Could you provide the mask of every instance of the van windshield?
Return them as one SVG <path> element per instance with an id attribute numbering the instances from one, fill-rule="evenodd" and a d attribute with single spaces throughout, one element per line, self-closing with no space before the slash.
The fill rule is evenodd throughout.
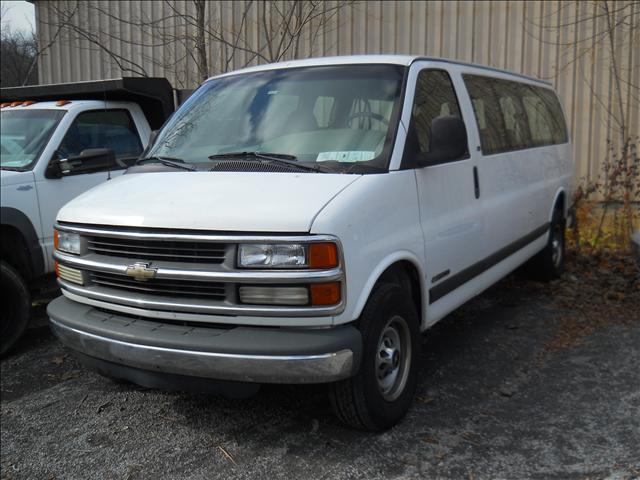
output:
<path id="1" fill-rule="evenodd" d="M 234 157 L 222 155 L 231 152 L 265 152 L 296 157 L 296 163 L 321 166 L 325 169 L 338 172 L 386 171 L 398 122 L 403 78 L 406 69 L 400 66 L 380 65 L 347 65 L 281 69 L 231 75 L 208 81 L 197 90 L 174 115 L 163 129 L 148 156 L 178 158 L 193 164 L 212 162 L 209 156 L 218 156 L 217 161 L 226 161 Z"/>
<path id="2" fill-rule="evenodd" d="M 65 114 L 65 110 L 36 110 L 32 109 L 18 110 L 3 110 L 0 114 L 0 166 L 4 169 L 10 169 L 23 170 L 28 168 L 37 160 L 60 120 Z"/>

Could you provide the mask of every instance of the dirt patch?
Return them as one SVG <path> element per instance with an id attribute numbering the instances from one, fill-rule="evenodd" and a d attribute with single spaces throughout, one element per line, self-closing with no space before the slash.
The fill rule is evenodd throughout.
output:
<path id="1" fill-rule="evenodd" d="M 640 322 L 640 275 L 636 264 L 630 256 L 614 255 L 610 254 L 590 257 L 582 256 L 569 260 L 567 271 L 563 279 L 548 286 L 548 294 L 554 299 L 550 306 L 555 309 L 566 312 L 562 317 L 562 321 L 551 340 L 545 344 L 545 352 L 552 352 L 581 344 L 588 337 L 600 329 L 613 325 L 629 325 L 635 322 Z"/>

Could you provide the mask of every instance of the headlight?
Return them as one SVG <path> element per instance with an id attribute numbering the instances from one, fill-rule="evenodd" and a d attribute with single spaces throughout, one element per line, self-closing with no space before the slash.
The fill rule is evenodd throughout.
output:
<path id="1" fill-rule="evenodd" d="M 63 231 L 54 230 L 54 247 L 58 250 L 69 253 L 79 255 L 81 252 L 81 248 L 80 235 L 76 233 L 72 233 Z"/>
<path id="2" fill-rule="evenodd" d="M 238 248 L 238 266 L 245 268 L 298 268 L 322 269 L 337 267 L 339 263 L 338 258 L 337 245 L 332 242 L 316 242 L 308 244 L 241 244 Z"/>
<path id="3" fill-rule="evenodd" d="M 239 246 L 238 261 L 240 267 L 251 268 L 286 268 L 305 267 L 307 263 L 306 247 L 301 244 L 246 244 Z"/>

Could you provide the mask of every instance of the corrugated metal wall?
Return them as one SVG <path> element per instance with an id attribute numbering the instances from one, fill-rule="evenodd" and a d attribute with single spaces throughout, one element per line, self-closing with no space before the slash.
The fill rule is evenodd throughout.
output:
<path id="1" fill-rule="evenodd" d="M 318 29 L 318 20 L 304 28 L 297 57 L 376 53 L 407 53 L 446 57 L 498 67 L 551 80 L 563 101 L 574 144 L 577 177 L 595 179 L 607 150 L 608 140 L 619 141 L 615 124 L 606 112 L 613 111 L 620 117 L 610 54 L 605 43 L 597 43 L 607 31 L 606 16 L 601 14 L 601 5 L 585 1 L 558 2 L 554 1 L 463 1 L 459 2 L 367 1 L 340 8 L 327 24 Z M 166 76 L 179 88 L 193 88 L 199 83 L 192 40 L 167 42 L 167 32 L 179 38 L 195 32 L 174 18 L 167 20 L 162 41 L 131 23 L 179 14 L 196 15 L 193 2 L 135 1 L 129 2 L 103 1 L 77 3 L 78 11 L 72 22 L 94 32 L 103 31 L 100 42 L 106 48 L 131 60 L 148 75 Z M 40 58 L 39 71 L 41 84 L 118 77 L 123 72 L 102 48 L 64 32 L 58 34 L 50 49 Z M 618 1 L 607 2 L 614 15 L 630 14 L 615 37 L 615 62 L 621 78 L 622 102 L 626 122 L 632 135 L 640 135 L 640 15 L 640 2 Z M 277 2 L 224 1 L 208 3 L 208 23 L 229 32 L 238 32 L 243 24 L 239 45 L 264 45 L 266 23 L 276 8 L 284 8 Z M 258 63 L 247 51 L 233 51 L 212 40 L 208 45 L 210 74 Z M 56 19 L 50 7 L 69 6 L 68 2 L 36 1 L 40 45 L 47 45 L 58 32 Z M 334 1 L 324 5 L 331 13 L 338 3 Z M 296 57 L 292 49 L 283 58 Z M 121 37 L 139 43 L 122 42 Z M 99 15 L 96 6 L 105 12 Z"/>

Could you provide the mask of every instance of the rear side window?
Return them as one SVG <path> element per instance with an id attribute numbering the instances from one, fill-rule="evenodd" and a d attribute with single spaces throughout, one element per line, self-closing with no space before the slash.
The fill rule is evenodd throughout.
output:
<path id="1" fill-rule="evenodd" d="M 504 122 L 504 126 L 506 133 L 506 143 L 509 150 L 515 150 L 528 148 L 531 144 L 529 124 L 526 115 L 522 102 L 520 84 L 515 82 L 503 81 L 499 80 L 495 83 L 494 87 Z"/>
<path id="2" fill-rule="evenodd" d="M 567 131 L 561 107 L 558 99 L 554 92 L 548 89 L 537 87 L 521 85 L 523 88 L 523 103 L 528 102 L 529 108 L 530 109 L 526 110 L 534 146 L 539 146 L 566 143 L 568 139 Z"/>
<path id="3" fill-rule="evenodd" d="M 473 76 L 464 75 L 464 80 L 470 95 L 480 134 L 482 152 L 485 154 L 491 154 L 503 152 L 509 150 L 509 141 L 501 106 L 498 98 L 495 93 L 494 86 L 495 80 L 487 77 Z"/>
<path id="4" fill-rule="evenodd" d="M 461 117 L 458 101 L 450 78 L 447 72 L 439 70 L 422 70 L 418 76 L 412 113 L 412 121 L 420 151 L 424 153 L 429 152 L 431 132 L 431 124 L 434 119 L 441 116 L 456 116 Z"/>
<path id="5" fill-rule="evenodd" d="M 523 95 L 522 99 L 530 128 L 532 141 L 533 145 L 538 146 L 547 145 L 553 143 L 553 131 L 551 123 L 548 122 L 549 113 L 543 102 L 533 89 L 531 89 Z"/>
<path id="6" fill-rule="evenodd" d="M 80 113 L 69 128 L 58 150 L 59 158 L 66 158 L 80 154 L 83 150 L 95 148 L 108 148 L 114 151 L 117 159 L 136 158 L 142 151 L 142 146 L 132 119 L 127 110 L 100 110 Z"/>
<path id="7" fill-rule="evenodd" d="M 464 75 L 463 77 L 471 98 L 480 134 L 482 150 L 484 154 L 492 154 L 522 149 L 563 143 L 567 142 L 567 132 L 560 104 L 554 92 L 548 89 L 511 81 L 473 75 Z"/>

